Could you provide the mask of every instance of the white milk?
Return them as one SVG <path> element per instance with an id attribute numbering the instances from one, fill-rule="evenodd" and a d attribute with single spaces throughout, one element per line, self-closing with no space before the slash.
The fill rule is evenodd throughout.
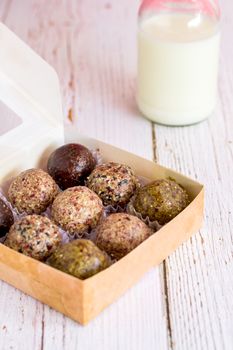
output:
<path id="1" fill-rule="evenodd" d="M 216 98 L 220 33 L 217 21 L 208 18 L 198 17 L 194 19 L 193 17 L 185 14 L 160 14 L 141 21 L 138 34 L 139 46 L 138 69 L 138 93 L 137 97 L 139 107 L 143 114 L 152 120 L 162 124 L 175 125 L 186 125 L 198 122 L 206 118 L 212 113 L 215 106 Z"/>

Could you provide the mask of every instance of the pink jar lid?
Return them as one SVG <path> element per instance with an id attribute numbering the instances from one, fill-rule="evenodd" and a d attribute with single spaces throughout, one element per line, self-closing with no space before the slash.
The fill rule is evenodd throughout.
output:
<path id="1" fill-rule="evenodd" d="M 171 12 L 187 12 L 202 13 L 209 16 L 214 17 L 220 18 L 220 9 L 219 5 L 218 0 L 143 0 L 140 7 L 139 14 L 147 10 L 153 9 L 151 10 L 165 11 L 169 10 Z"/>

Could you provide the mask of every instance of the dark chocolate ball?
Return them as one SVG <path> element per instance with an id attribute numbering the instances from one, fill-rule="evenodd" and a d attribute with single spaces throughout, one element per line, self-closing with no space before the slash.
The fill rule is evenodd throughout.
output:
<path id="1" fill-rule="evenodd" d="M 13 214 L 11 210 L 1 198 L 0 201 L 0 238 L 5 236 L 8 232 L 10 228 L 13 224 L 14 223 L 14 219 Z"/>
<path id="2" fill-rule="evenodd" d="M 85 180 L 95 167 L 96 163 L 95 159 L 90 151 L 84 146 L 79 144 L 72 143 L 63 146 L 55 150 L 50 156 L 47 164 L 47 168 L 48 172 L 53 178 L 62 190 L 79 185 L 83 185 Z"/>

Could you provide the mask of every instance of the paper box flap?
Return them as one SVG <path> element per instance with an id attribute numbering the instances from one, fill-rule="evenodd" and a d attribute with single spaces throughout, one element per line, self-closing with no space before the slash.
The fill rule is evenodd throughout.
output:
<path id="1" fill-rule="evenodd" d="M 1 47 L 0 54 L 0 99 L 25 120 L 31 118 L 27 114 L 20 115 L 23 107 L 20 107 L 20 104 L 27 105 L 24 107 L 32 110 L 37 118 L 43 123 L 51 123 L 55 125 L 62 122 L 62 108 L 58 78 L 55 70 L 12 32 L 0 22 L 0 43 Z"/>
<path id="2" fill-rule="evenodd" d="M 0 121 L 0 154 L 1 164 L 5 164 L 10 158 L 13 163 L 20 157 L 33 157 L 35 147 L 45 149 L 55 140 L 64 140 L 63 120 L 63 116 L 59 82 L 58 77 L 54 69 L 47 63 L 11 31 L 4 25 L 0 22 L 0 106 L 1 110 Z M 31 164 L 36 163 L 31 158 Z"/>

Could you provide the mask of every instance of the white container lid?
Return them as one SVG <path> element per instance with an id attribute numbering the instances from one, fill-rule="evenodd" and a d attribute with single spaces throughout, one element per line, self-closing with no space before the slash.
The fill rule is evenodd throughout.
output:
<path id="1" fill-rule="evenodd" d="M 3 169 L 3 164 L 7 163 L 9 169 L 13 169 L 18 160 L 21 158 L 21 169 L 38 165 L 38 154 L 47 148 L 53 148 L 54 144 L 59 144 L 64 141 L 63 116 L 59 82 L 58 77 L 54 69 L 11 31 L 4 25 L 0 22 L 0 102 L 1 110 L 0 123 L 7 124 L 11 115 L 15 114 L 15 118 L 22 121 L 16 127 L 4 133 L 0 132 L 0 153 L 1 167 L 0 174 L 6 176 L 6 170 Z"/>

